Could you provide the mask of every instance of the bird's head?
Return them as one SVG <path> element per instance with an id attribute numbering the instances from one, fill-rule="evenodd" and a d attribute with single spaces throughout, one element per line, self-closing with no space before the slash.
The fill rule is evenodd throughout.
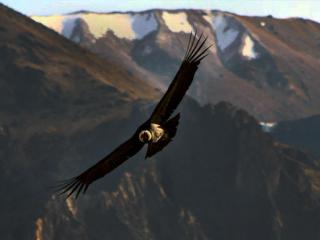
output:
<path id="1" fill-rule="evenodd" d="M 144 143 L 150 142 L 152 138 L 152 135 L 150 131 L 148 130 L 142 130 L 139 134 L 139 140 Z"/>

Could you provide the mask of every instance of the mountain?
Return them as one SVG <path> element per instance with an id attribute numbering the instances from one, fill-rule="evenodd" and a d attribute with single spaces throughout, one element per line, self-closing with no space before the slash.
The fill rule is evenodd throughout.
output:
<path id="1" fill-rule="evenodd" d="M 310 117 L 296 120 L 279 122 L 274 126 L 270 132 L 274 137 L 280 141 L 294 146 L 302 150 L 313 154 L 319 158 L 320 156 L 320 115 L 317 115 Z"/>
<path id="2" fill-rule="evenodd" d="M 209 105 L 202 106 L 190 97 L 186 97 L 178 110 L 182 117 L 177 135 L 172 143 L 163 151 L 148 161 L 144 161 L 144 151 L 90 187 L 86 195 L 77 200 L 58 197 L 49 186 L 57 180 L 72 177 L 94 163 L 131 135 L 137 125 L 149 116 L 160 93 L 149 86 L 138 71 L 129 74 L 126 68 L 109 61 L 101 59 L 28 18 L 0 4 L 0 53 L 3 60 L 0 70 L 0 91 L 2 99 L 0 107 L 0 154 L 1 164 L 0 187 L 0 239 L 10 240 L 23 239 L 49 240 L 80 239 L 226 239 L 230 240 L 259 239 L 263 240 L 280 239 L 318 239 L 320 226 L 319 186 L 320 182 L 319 163 L 316 158 L 277 141 L 268 133 L 263 132 L 259 122 L 245 111 L 229 103 L 221 102 L 213 107 Z M 202 68 L 196 78 L 200 78 Z"/>
<path id="3" fill-rule="evenodd" d="M 196 29 L 208 36 L 209 43 L 217 43 L 211 48 L 211 52 L 202 66 L 199 75 L 199 80 L 194 83 L 189 94 L 202 105 L 209 103 L 216 103 L 221 100 L 228 101 L 246 110 L 262 121 L 277 121 L 301 118 L 315 114 L 319 114 L 320 104 L 319 60 L 320 50 L 319 44 L 320 28 L 320 23 L 300 18 L 276 19 L 271 16 L 263 17 L 246 17 L 223 11 L 185 10 L 165 10 L 157 9 L 140 12 L 125 12 L 97 13 L 83 11 L 64 15 L 48 16 L 32 16 L 33 19 L 53 29 L 68 38 L 105 58 L 124 65 L 142 72 L 158 83 L 158 88 L 162 89 L 169 84 L 179 65 L 187 44 L 186 34 Z"/>
<path id="4" fill-rule="evenodd" d="M 80 162 L 84 159 L 75 147 L 70 138 L 90 129 L 94 129 L 116 119 L 120 122 L 128 117 L 138 104 L 141 106 L 153 104 L 154 100 L 159 98 L 159 92 L 142 80 L 142 76 L 129 71 L 109 61 L 101 59 L 90 52 L 65 39 L 55 32 L 12 10 L 0 4 L 0 54 L 1 58 L 0 71 L 0 149 L 1 169 L 0 206 L 1 210 L 0 239 L 32 239 L 34 234 L 34 224 L 37 216 L 41 214 L 43 208 L 51 193 L 45 189 L 65 173 L 60 163 L 64 162 L 66 166 L 77 158 Z M 71 154 L 72 151 L 78 152 L 78 156 Z"/>
<path id="5" fill-rule="evenodd" d="M 3 81 L 0 94 L 0 102 L 2 109 L 16 113 L 21 111 L 36 111 L 52 105 L 56 106 L 67 103 L 77 104 L 81 105 L 80 101 L 88 101 L 88 99 L 79 99 L 82 90 L 92 91 L 92 98 L 95 98 L 95 92 L 98 88 L 104 95 L 113 92 L 118 95 L 124 95 L 119 98 L 130 100 L 139 98 L 147 100 L 155 99 L 159 94 L 148 82 L 142 81 L 142 76 L 129 71 L 110 61 L 101 59 L 95 55 L 71 42 L 67 41 L 56 33 L 51 31 L 39 24 L 35 24 L 32 20 L 23 18 L 23 21 L 15 21 L 16 15 L 2 6 L 1 25 L 0 54 L 1 52 L 1 77 Z M 27 87 L 32 89 L 28 91 L 25 91 Z M 135 87 L 139 84 L 139 88 Z"/>
<path id="6" fill-rule="evenodd" d="M 143 153 L 112 175 L 108 176 L 91 189 L 88 195 L 76 201 L 72 199 L 65 201 L 52 196 L 37 221 L 36 233 L 49 239 L 177 239 L 317 239 L 319 232 L 320 209 L 319 204 L 319 163 L 302 152 L 275 141 L 269 134 L 263 132 L 256 120 L 245 112 L 227 103 L 221 103 L 212 108 L 208 106 L 202 109 L 193 101 L 188 100 L 182 108 L 182 120 L 177 138 L 167 149 L 151 160 L 143 162 Z M 195 130 L 193 126 L 203 126 Z M 118 130 L 122 126 L 113 126 Z M 197 117 L 193 117 L 196 111 Z M 97 150 L 93 143 L 92 147 Z"/>

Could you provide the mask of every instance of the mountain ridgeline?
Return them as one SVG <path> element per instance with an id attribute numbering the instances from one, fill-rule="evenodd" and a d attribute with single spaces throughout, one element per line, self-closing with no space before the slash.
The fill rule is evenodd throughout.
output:
<path id="1" fill-rule="evenodd" d="M 316 115 L 311 117 L 295 120 L 288 121 L 284 121 L 279 123 L 273 128 L 272 127 L 271 133 L 274 137 L 280 141 L 293 146 L 314 155 L 320 159 L 320 143 L 319 139 L 320 133 L 320 115 Z"/>
<path id="2" fill-rule="evenodd" d="M 66 37 L 106 59 L 114 61 L 131 70 L 149 76 L 146 82 L 151 79 L 161 88 L 167 86 L 176 72 L 185 51 L 187 40 L 186 34 L 196 30 L 208 36 L 209 42 L 214 43 L 210 54 L 202 65 L 198 75 L 201 80 L 195 81 L 189 93 L 201 104 L 216 103 L 222 100 L 230 102 L 246 110 L 262 121 L 274 121 L 294 119 L 319 113 L 320 105 L 319 57 L 320 53 L 319 39 L 320 35 L 320 24 L 309 20 L 297 18 L 277 19 L 271 16 L 263 17 L 247 17 L 220 11 L 188 10 L 163 10 L 159 9 L 140 12 L 119 12 L 109 13 L 79 12 L 64 15 L 48 16 L 32 16 L 33 19 L 53 29 Z"/>
<path id="3" fill-rule="evenodd" d="M 252 239 L 271 240 L 275 239 L 316 240 L 320 233 L 320 182 L 319 161 L 314 157 L 276 140 L 268 133 L 263 132 L 259 123 L 252 115 L 232 104 L 224 101 L 214 105 L 208 104 L 203 105 L 187 95 L 178 110 L 181 114 L 181 120 L 176 137 L 166 149 L 148 161 L 144 160 L 145 149 L 101 180 L 94 183 L 87 193 L 76 201 L 72 198 L 66 200 L 54 194 L 50 186 L 57 180 L 74 176 L 93 164 L 129 137 L 140 123 L 149 116 L 161 95 L 151 82 L 160 80 L 167 84 L 169 78 L 175 73 L 179 55 L 184 53 L 185 43 L 175 44 L 185 36 L 180 33 L 171 33 L 158 25 L 157 31 L 140 38 L 132 32 L 133 40 L 117 37 L 117 31 L 100 38 L 93 37 L 85 21 L 68 22 L 71 30 L 83 24 L 82 30 L 89 42 L 96 42 L 96 47 L 105 45 L 115 57 L 115 62 L 109 57 L 101 58 L 27 17 L 0 4 L 0 153 L 1 165 L 0 186 L 0 239 L 16 240 L 25 239 L 47 240 L 132 239 L 198 239 L 245 240 Z M 230 83 L 231 95 L 236 92 L 238 85 L 232 85 L 232 81 L 245 84 L 243 88 L 252 90 L 241 94 L 254 104 L 250 94 L 259 94 L 264 91 L 248 79 L 240 78 L 237 74 L 218 63 L 219 51 L 211 54 L 200 68 L 194 83 L 205 84 L 211 79 L 215 84 L 207 86 L 218 93 L 214 102 L 218 100 Z M 148 59 L 165 65 L 168 76 L 161 76 L 144 58 L 130 63 L 134 47 L 138 58 L 138 47 L 143 48 L 145 39 L 154 40 L 156 52 L 152 46 Z M 280 86 L 276 87 L 266 82 L 266 99 L 287 94 L 292 97 L 292 104 L 302 104 L 301 99 Z M 167 18 L 187 16 L 186 21 L 193 16 L 195 22 L 203 18 L 202 12 L 193 11 L 194 15 L 185 15 L 178 12 L 168 13 Z M 215 72 L 210 79 L 206 69 L 220 70 L 233 78 L 219 86 L 226 78 L 218 79 Z M 252 112 L 257 116 L 291 117 L 298 113 L 280 115 L 270 110 Z M 162 11 L 153 11 L 146 19 L 152 22 L 152 13 L 156 16 Z M 135 28 L 141 35 L 145 31 L 137 24 Z M 313 104 L 304 102 L 312 107 L 300 115 L 311 113 Z M 225 15 L 230 17 L 247 21 L 244 17 Z M 280 103 L 270 106 L 281 109 Z M 160 47 L 170 45 L 170 51 Z M 253 35 L 248 33 L 256 45 Z M 311 51 L 308 56 L 316 53 Z M 300 24 L 315 24 L 310 22 Z"/>

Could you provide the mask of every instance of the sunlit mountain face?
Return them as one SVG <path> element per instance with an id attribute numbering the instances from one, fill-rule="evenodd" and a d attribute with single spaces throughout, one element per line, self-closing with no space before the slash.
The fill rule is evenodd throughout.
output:
<path id="1" fill-rule="evenodd" d="M 49 16 L 32 16 L 33 19 L 53 29 L 67 38 L 101 56 L 125 66 L 132 71 L 143 73 L 146 81 L 154 80 L 151 84 L 164 91 L 174 75 L 184 54 L 188 39 L 187 34 L 195 30 L 208 36 L 209 43 L 214 43 L 206 60 L 201 66 L 198 74 L 199 80 L 192 85 L 189 95 L 202 105 L 209 103 L 216 103 L 221 100 L 228 101 L 246 110 L 263 122 L 273 122 L 308 116 L 319 113 L 319 107 L 320 90 L 318 77 L 319 73 L 318 59 L 320 51 L 317 37 L 320 33 L 320 25 L 312 21 L 298 18 L 282 19 L 276 19 L 271 16 L 265 17 L 245 17 L 226 12 L 218 11 L 188 10 L 151 10 L 142 12 L 132 12 L 96 13 L 82 11 L 65 15 Z"/>
<path id="2" fill-rule="evenodd" d="M 283 21 L 271 19 L 247 18 L 221 12 L 183 11 L 150 11 L 142 13 L 114 14 L 121 17 L 124 30 L 109 32 L 97 37 L 85 18 L 75 19 L 69 26 L 71 37 L 79 36 L 79 41 L 73 42 L 44 26 L 0 4 L 0 155 L 1 163 L 0 186 L 0 239 L 16 240 L 27 239 L 45 240 L 132 239 L 214 239 L 237 240 L 259 239 L 264 240 L 284 239 L 297 240 L 305 239 L 316 240 L 320 234 L 320 187 L 319 160 L 296 144 L 296 148 L 289 146 L 284 133 L 275 134 L 282 125 L 279 119 L 312 114 L 318 89 L 309 87 L 318 82 L 312 77 L 317 65 L 306 64 L 317 57 L 313 40 L 318 25 L 312 22 L 293 19 Z M 75 176 L 95 163 L 129 137 L 139 124 L 149 116 L 175 72 L 184 53 L 187 37 L 184 33 L 196 28 L 209 34 L 209 40 L 218 42 L 200 67 L 189 96 L 184 99 L 178 110 L 182 114 L 176 137 L 166 149 L 149 160 L 144 160 L 145 150 L 90 187 L 85 195 L 76 200 L 57 196 L 50 187 L 60 180 Z M 285 84 L 296 80 L 301 66 L 305 66 L 305 88 L 311 99 L 305 99 L 303 90 L 300 95 L 287 89 Z M 308 43 L 302 48 L 297 38 L 285 38 L 304 28 L 303 38 Z M 76 15 L 97 16 L 92 13 L 79 12 L 68 16 Z M 272 74 L 280 74 L 281 85 Z M 245 71 L 241 72 L 235 62 L 239 63 Z M 129 21 L 132 32 L 126 31 Z M 141 22 L 149 28 L 139 28 Z M 211 101 L 220 103 L 202 105 Z M 219 100 L 232 100 L 234 104 Z M 95 33 L 106 31 L 105 27 Z M 133 29 L 134 18 L 137 25 Z M 88 48 L 81 48 L 78 43 Z"/>

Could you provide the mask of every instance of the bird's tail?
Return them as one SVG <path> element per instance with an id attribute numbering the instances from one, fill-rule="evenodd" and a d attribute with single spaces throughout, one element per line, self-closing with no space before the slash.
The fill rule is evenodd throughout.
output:
<path id="1" fill-rule="evenodd" d="M 165 132 L 166 130 L 168 134 L 168 136 L 171 140 L 176 134 L 177 128 L 179 123 L 180 117 L 180 113 L 177 114 L 177 115 L 167 121 L 164 125 Z"/>

